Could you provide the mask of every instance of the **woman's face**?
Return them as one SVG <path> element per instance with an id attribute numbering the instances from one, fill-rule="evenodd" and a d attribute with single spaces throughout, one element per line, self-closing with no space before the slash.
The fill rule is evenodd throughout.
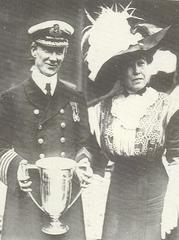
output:
<path id="1" fill-rule="evenodd" d="M 135 93 L 145 87 L 149 81 L 151 76 L 149 73 L 149 69 L 148 64 L 145 57 L 139 57 L 141 58 L 134 59 L 130 61 L 128 65 L 124 74 L 124 83 L 126 90 L 130 93 Z"/>

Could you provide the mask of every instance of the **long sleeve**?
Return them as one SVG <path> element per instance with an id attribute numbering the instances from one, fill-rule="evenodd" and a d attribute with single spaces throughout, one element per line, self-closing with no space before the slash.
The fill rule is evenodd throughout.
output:
<path id="1" fill-rule="evenodd" d="M 173 161 L 179 160 L 179 110 L 175 112 L 175 113 L 171 118 L 168 124 L 166 131 L 166 156 L 167 160 L 169 163 Z"/>
<path id="2" fill-rule="evenodd" d="M 88 109 L 89 116 L 89 120 L 91 135 L 90 140 L 92 145 L 93 153 L 93 169 L 95 173 L 102 175 L 104 175 L 105 168 L 107 167 L 108 161 L 108 160 L 103 151 L 102 151 L 100 138 L 101 138 L 100 128 L 99 124 L 100 112 L 100 104 L 98 104 L 89 108 Z"/>
<path id="3" fill-rule="evenodd" d="M 16 175 L 18 165 L 19 163 L 22 159 L 15 151 L 12 144 L 13 134 L 13 122 L 15 121 L 15 117 L 12 105 L 13 99 L 8 93 L 5 93 L 1 95 L 0 102 L 0 180 L 5 184 L 9 184 L 7 183 L 12 181 L 10 180 L 11 178 L 13 183 L 15 180 L 12 176 Z M 8 175 L 9 177 L 9 182 L 8 179 Z"/>
<path id="4" fill-rule="evenodd" d="M 161 221 L 161 236 L 163 240 L 167 236 L 165 235 L 170 233 L 172 229 L 176 228 L 178 224 L 179 210 L 179 192 L 178 188 L 179 182 L 179 111 L 177 111 L 171 118 L 167 127 L 166 132 L 166 156 L 168 164 L 167 166 L 166 166 L 169 179 L 167 187 L 166 194 L 164 199 L 164 203 Z"/>
<path id="5" fill-rule="evenodd" d="M 90 113 L 88 116 L 88 111 L 87 109 L 86 102 L 83 96 L 81 96 L 81 98 L 79 106 L 79 112 L 80 120 L 81 121 L 77 122 L 77 126 L 75 129 L 75 133 L 78 144 L 78 151 L 76 156 L 76 160 L 78 161 L 83 158 L 86 157 L 88 158 L 94 171 L 95 172 L 104 171 L 105 168 L 107 164 L 105 161 L 104 155 L 101 152 L 101 150 L 97 142 L 95 134 L 92 134 L 90 130 L 91 124 L 88 123 L 92 121 Z"/>
<path id="6" fill-rule="evenodd" d="M 77 145 L 77 150 L 76 157 L 75 157 L 77 161 L 81 160 L 82 158 L 87 157 L 91 163 L 92 159 L 92 153 L 91 155 L 92 148 L 90 142 L 90 132 L 88 118 L 88 114 L 87 109 L 86 102 L 82 94 L 83 93 L 79 93 L 78 99 L 76 99 L 77 101 L 73 103 L 73 117 L 75 122 L 74 127 L 74 132 Z"/>

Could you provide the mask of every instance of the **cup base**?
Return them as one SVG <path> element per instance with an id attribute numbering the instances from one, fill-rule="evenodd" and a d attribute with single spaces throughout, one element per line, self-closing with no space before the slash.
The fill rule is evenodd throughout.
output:
<path id="1" fill-rule="evenodd" d="M 54 221 L 56 222 L 51 222 L 48 226 L 44 226 L 42 229 L 42 233 L 43 232 L 50 235 L 61 235 L 66 233 L 66 231 L 67 233 L 69 229 L 68 225 L 65 225 L 63 224 L 59 221 Z"/>

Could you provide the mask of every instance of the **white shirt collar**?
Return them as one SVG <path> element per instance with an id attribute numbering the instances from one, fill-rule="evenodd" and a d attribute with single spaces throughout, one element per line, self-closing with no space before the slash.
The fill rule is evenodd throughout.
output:
<path id="1" fill-rule="evenodd" d="M 32 78 L 36 85 L 41 89 L 44 94 L 47 94 L 47 90 L 45 88 L 47 83 L 50 83 L 51 87 L 51 95 L 53 95 L 57 84 L 57 74 L 54 75 L 50 77 L 48 77 L 42 74 L 36 66 L 32 66 L 31 70 L 32 72 Z"/>

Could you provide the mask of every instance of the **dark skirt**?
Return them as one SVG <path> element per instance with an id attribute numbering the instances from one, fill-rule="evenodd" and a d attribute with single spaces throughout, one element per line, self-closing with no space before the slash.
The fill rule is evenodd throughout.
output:
<path id="1" fill-rule="evenodd" d="M 41 228 L 49 222 L 49 218 L 33 203 L 29 196 L 18 189 L 14 192 L 8 191 L 7 194 L 6 204 L 4 216 L 4 221 L 2 235 L 2 240 L 64 240 L 85 240 L 84 222 L 83 218 L 82 205 L 81 198 L 79 198 L 75 204 L 68 210 L 61 219 L 63 223 L 68 225 L 70 229 L 66 234 L 60 235 L 49 235 L 42 232 Z M 40 204 L 39 191 L 39 184 L 38 180 L 34 181 L 36 176 L 32 176 L 33 181 L 34 185 L 32 190 L 34 196 Z M 77 183 L 73 182 L 73 198 L 79 190 L 79 187 Z"/>
<path id="2" fill-rule="evenodd" d="M 121 158 L 116 161 L 114 171 L 112 174 L 108 197 L 103 232 L 103 240 L 160 240 L 160 231 L 161 215 L 163 207 L 163 200 L 165 195 L 168 179 L 165 169 L 161 161 L 155 161 L 138 158 Z"/>

